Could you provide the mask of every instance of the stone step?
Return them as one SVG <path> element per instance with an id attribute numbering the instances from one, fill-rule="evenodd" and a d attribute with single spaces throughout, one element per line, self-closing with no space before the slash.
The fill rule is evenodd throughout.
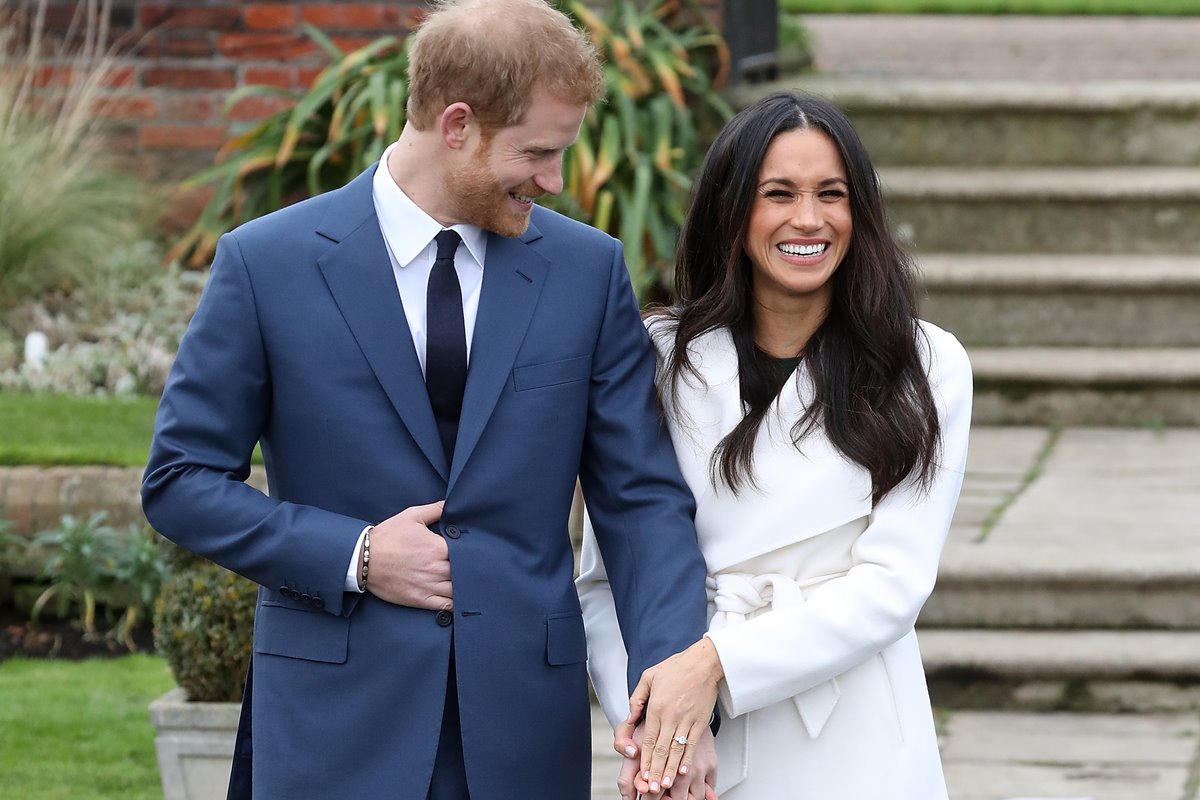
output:
<path id="1" fill-rule="evenodd" d="M 1134 165 L 1200 166 L 1200 138 L 1195 135 L 1200 119 L 1200 85 L 1193 81 L 1149 81 L 1041 82 L 998 80 L 861 79 L 806 75 L 765 85 L 741 86 L 732 97 L 739 108 L 774 90 L 799 88 L 833 100 L 848 113 L 877 165 L 897 166 L 1087 166 Z"/>
<path id="2" fill-rule="evenodd" d="M 1200 252 L 1200 168 L 1132 167 L 1101 168 L 890 168 L 881 171 L 890 217 L 901 237 L 918 253 L 959 252 L 998 254 L 1029 253 L 1060 254 L 1115 253 L 1146 254 L 1192 254 Z"/>
<path id="3" fill-rule="evenodd" d="M 1094 628 L 1099 629 L 1157 629 L 1194 630 L 1200 627 L 1200 565 L 1177 563 L 1157 569 L 1140 569 L 1135 565 L 1102 563 L 1077 565 L 1069 560 L 1059 564 L 1042 564 L 1043 553 L 1006 569 L 989 564 L 985 569 L 970 569 L 954 563 L 949 551 L 940 571 L 937 586 L 920 615 L 921 624 L 931 628 L 973 627 L 995 629 L 1014 627 L 1044 629 Z"/>
<path id="4" fill-rule="evenodd" d="M 1051 631 L 950 629 L 946 630 L 921 629 L 918 634 L 927 677 L 934 704 L 955 707 L 1019 707 L 1088 710 L 1156 710 L 1194 708 L 1200 701 L 1200 631 Z"/>
<path id="5" fill-rule="evenodd" d="M 1111 254 L 1073 255 L 982 255 L 968 254 L 928 254 L 919 259 L 926 295 L 921 316 L 954 332 L 965 345 L 984 346 L 1200 347 L 1200 257 Z"/>
<path id="6" fill-rule="evenodd" d="M 1112 425 L 1132 427 L 1149 425 L 1200 426 L 1200 348 L 1140 348 L 1028 347 L 999 348 L 969 347 L 975 377 L 974 422 L 980 424 Z"/>

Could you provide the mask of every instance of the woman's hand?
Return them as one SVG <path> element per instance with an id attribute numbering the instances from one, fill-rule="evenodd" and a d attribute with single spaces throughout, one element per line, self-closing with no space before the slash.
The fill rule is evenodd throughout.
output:
<path id="1" fill-rule="evenodd" d="M 690 769 L 681 764 L 678 777 L 671 788 L 665 790 L 665 796 L 671 800 L 719 800 L 714 789 L 717 773 L 717 760 L 714 740 L 711 731 L 706 729 L 696 746 Z M 635 743 L 643 734 L 642 726 L 638 725 L 633 732 L 634 739 L 616 739 L 615 743 L 617 750 L 624 756 L 617 782 L 621 800 L 634 800 L 638 797 L 663 797 L 663 793 L 651 794 L 647 775 L 639 773 L 641 763 Z"/>
<path id="2" fill-rule="evenodd" d="M 702 638 L 686 650 L 667 659 L 644 672 L 630 699 L 630 717 L 615 730 L 615 745 L 618 752 L 627 756 L 626 748 L 632 745 L 641 753 L 639 771 L 650 795 L 657 795 L 674 784 L 682 766 L 685 775 L 691 772 L 697 746 L 706 734 L 711 739 L 708 725 L 716 702 L 717 686 L 723 674 L 718 653 L 709 639 Z M 640 735 L 635 736 L 635 726 L 640 727 Z"/>

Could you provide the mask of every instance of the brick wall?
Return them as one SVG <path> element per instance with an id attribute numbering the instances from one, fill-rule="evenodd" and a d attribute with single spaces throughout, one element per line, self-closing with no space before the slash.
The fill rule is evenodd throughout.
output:
<path id="1" fill-rule="evenodd" d="M 113 120 L 118 151 L 129 155 L 141 174 L 154 180 L 177 180 L 210 163 L 232 126 L 245 125 L 289 104 L 284 98 L 255 98 L 242 101 L 223 115 L 225 101 L 237 86 L 254 83 L 295 89 L 307 86 L 326 61 L 323 55 L 302 30 L 304 23 L 315 25 L 345 49 L 354 49 L 385 33 L 402 33 L 418 16 L 425 5 L 415 2 L 318 2 L 310 0 L 287 2 L 257 2 L 246 0 L 113 0 L 110 39 L 118 48 L 120 63 L 107 79 L 112 95 L 102 112 Z M 56 44 L 70 28 L 78 1 L 52 0 L 45 30 Z M 49 86 L 64 79 L 65 66 L 49 64 L 38 77 L 39 84 Z"/>
<path id="2" fill-rule="evenodd" d="M 247 84 L 265 84 L 294 89 L 307 87 L 326 59 L 302 30 L 305 23 L 316 26 L 346 50 L 356 48 L 383 34 L 400 34 L 419 19 L 427 5 L 421 2 L 358 2 L 319 0 L 294 0 L 290 2 L 259 2 L 255 0 L 112 0 L 110 41 L 117 45 L 121 61 L 108 77 L 112 95 L 102 112 L 114 122 L 115 146 L 143 176 L 156 181 L 177 181 L 208 165 L 233 128 L 245 125 L 289 104 L 285 98 L 248 98 L 223 114 L 226 99 L 235 88 Z M 50 0 L 46 31 L 55 43 L 71 28 L 79 0 Z M 49 64 L 37 78 L 45 88 L 65 79 L 65 66 Z M 196 197 L 176 210 L 178 228 L 198 207 Z M 702 0 L 716 21 L 726 0 Z"/>

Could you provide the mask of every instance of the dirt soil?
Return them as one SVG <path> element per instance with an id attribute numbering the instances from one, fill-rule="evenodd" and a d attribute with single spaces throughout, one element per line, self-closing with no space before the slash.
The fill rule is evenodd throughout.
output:
<path id="1" fill-rule="evenodd" d="M 75 660 L 96 657 L 116 657 L 127 654 L 131 651 L 111 635 L 111 626 L 103 619 L 97 619 L 97 633 L 93 640 L 86 639 L 76 620 L 62 620 L 43 615 L 36 626 L 29 619 L 27 614 L 10 606 L 0 606 L 0 662 L 15 656 L 31 658 L 49 658 Z M 147 621 L 134 630 L 132 637 L 138 652 L 153 652 L 153 638 L 151 625 Z"/>

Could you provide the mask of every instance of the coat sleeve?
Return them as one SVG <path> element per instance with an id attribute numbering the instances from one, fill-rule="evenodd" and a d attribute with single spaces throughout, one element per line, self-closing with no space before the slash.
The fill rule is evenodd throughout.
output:
<path id="1" fill-rule="evenodd" d="M 220 241 L 209 280 L 196 313 L 182 341 L 158 409 L 150 455 L 142 486 L 142 505 L 148 520 L 157 531 L 184 547 L 271 589 L 286 586 L 320 601 L 326 611 L 336 614 L 349 613 L 343 595 L 347 571 L 360 532 L 369 523 L 317 508 L 273 499 L 245 483 L 250 471 L 251 456 L 270 411 L 269 361 L 258 321 L 254 289 L 235 234 L 226 234 Z"/>
<path id="2" fill-rule="evenodd" d="M 655 359 L 650 339 L 641 321 L 619 243 L 614 243 L 605 313 L 594 352 L 580 479 L 597 549 L 602 559 L 625 649 L 629 655 L 627 681 L 631 689 L 644 670 L 700 639 L 706 626 L 705 566 L 694 531 L 694 500 L 682 476 L 654 394 Z"/>
<path id="3" fill-rule="evenodd" d="M 629 689 L 627 684 L 628 658 L 617 617 L 613 594 L 589 517 L 585 516 L 579 578 L 576 582 L 582 609 L 588 648 L 588 670 L 596 695 L 609 722 L 614 728 L 628 716 Z"/>
<path id="4" fill-rule="evenodd" d="M 887 494 L 873 510 L 867 527 L 852 546 L 852 566 L 845 575 L 822 584 L 801 605 L 773 610 L 736 625 L 707 634 L 717 648 L 725 674 L 720 693 L 730 716 L 737 716 L 792 697 L 839 675 L 909 633 L 933 588 L 939 560 L 959 494 L 965 467 L 972 394 L 972 376 L 967 354 L 951 334 L 928 327 L 931 382 L 942 431 L 942 448 L 931 489 L 924 494 L 906 482 Z"/>

